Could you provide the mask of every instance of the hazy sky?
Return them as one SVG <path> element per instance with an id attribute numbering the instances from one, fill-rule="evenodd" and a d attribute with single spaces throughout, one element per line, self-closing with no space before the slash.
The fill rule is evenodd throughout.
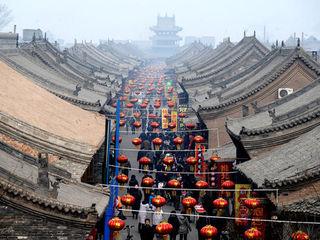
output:
<path id="1" fill-rule="evenodd" d="M 263 27 L 266 26 L 267 34 L 270 40 L 277 39 L 281 40 L 285 39 L 294 32 L 300 35 L 302 31 L 308 36 L 313 35 L 320 39 L 320 0 L 200 0 L 0 0 L 0 3 L 5 3 L 12 10 L 13 20 L 3 31 L 10 31 L 16 23 L 18 32 L 25 28 L 39 28 L 45 31 L 49 31 L 57 38 L 61 38 L 68 42 L 73 42 L 75 37 L 79 40 L 92 40 L 97 43 L 100 39 L 122 39 L 147 40 L 152 34 L 148 28 L 156 23 L 157 14 L 163 15 L 167 12 L 169 16 L 175 13 L 177 25 L 183 27 L 183 31 L 179 35 L 183 37 L 191 35 L 200 36 L 215 36 L 218 41 L 225 37 L 230 36 L 232 41 L 238 41 L 242 36 L 245 29 L 251 36 L 255 28 L 258 36 L 263 37 Z"/>

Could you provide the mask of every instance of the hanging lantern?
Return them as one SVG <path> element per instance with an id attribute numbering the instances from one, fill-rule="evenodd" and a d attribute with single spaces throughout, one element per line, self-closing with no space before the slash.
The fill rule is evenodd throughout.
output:
<path id="1" fill-rule="evenodd" d="M 127 89 L 123 92 L 126 94 L 130 94 L 130 90 L 128 89 Z"/>
<path id="2" fill-rule="evenodd" d="M 182 112 L 178 114 L 179 118 L 185 118 L 187 116 L 186 113 Z"/>
<path id="3" fill-rule="evenodd" d="M 137 119 L 139 119 L 141 117 L 141 113 L 140 112 L 136 112 L 132 115 Z"/>
<path id="4" fill-rule="evenodd" d="M 218 209 L 223 209 L 227 207 L 228 205 L 228 201 L 222 198 L 217 198 L 219 199 L 215 199 L 213 202 L 214 207 Z"/>
<path id="5" fill-rule="evenodd" d="M 126 120 L 122 119 L 120 119 L 119 125 L 122 127 L 126 124 Z"/>
<path id="6" fill-rule="evenodd" d="M 186 210 L 187 215 L 188 214 L 191 214 L 193 208 L 197 203 L 196 199 L 195 199 L 192 197 L 189 196 L 182 199 L 182 204 Z"/>
<path id="7" fill-rule="evenodd" d="M 138 100 L 137 98 L 136 98 L 132 98 L 131 100 L 130 98 L 130 103 L 134 104 L 139 101 Z"/>
<path id="8" fill-rule="evenodd" d="M 157 122 L 151 122 L 150 125 L 154 130 L 160 126 L 161 125 Z"/>
<path id="9" fill-rule="evenodd" d="M 158 109 L 159 108 L 161 107 L 161 103 L 159 102 L 155 102 L 154 104 L 154 108 Z"/>
<path id="10" fill-rule="evenodd" d="M 135 197 L 129 194 L 125 194 L 125 195 L 120 198 L 122 199 L 120 199 L 122 204 L 127 207 L 130 206 L 132 206 L 135 202 Z"/>
<path id="11" fill-rule="evenodd" d="M 169 130 L 170 129 L 173 129 L 177 127 L 175 126 L 177 126 L 175 122 L 170 122 L 168 125 Z"/>
<path id="12" fill-rule="evenodd" d="M 122 185 L 126 184 L 128 181 L 129 180 L 127 175 L 123 174 L 120 174 L 116 176 L 116 179 L 119 184 Z"/>
<path id="13" fill-rule="evenodd" d="M 186 123 L 185 126 L 187 129 L 192 130 L 195 128 L 195 124 L 193 123 Z"/>
<path id="14" fill-rule="evenodd" d="M 152 198 L 152 201 L 151 201 L 153 205 L 157 208 L 157 211 L 159 211 L 161 207 L 165 205 L 166 203 L 166 199 L 163 197 L 159 195 L 155 196 L 157 197 Z"/>
<path id="15" fill-rule="evenodd" d="M 149 187 L 147 188 L 149 189 L 144 189 L 144 190 L 146 194 L 150 194 L 151 190 L 151 189 L 148 188 L 151 188 L 153 186 L 155 181 L 154 180 L 152 177 L 146 177 L 142 179 L 141 186 L 145 187 Z"/>
<path id="16" fill-rule="evenodd" d="M 197 187 L 195 188 L 202 189 L 208 188 L 208 186 L 209 186 L 207 182 L 202 180 L 198 180 L 200 181 L 197 181 L 195 185 Z"/>
<path id="17" fill-rule="evenodd" d="M 156 150 L 159 150 L 161 145 L 162 145 L 163 142 L 161 138 L 156 138 L 152 140 L 152 141 L 154 145 Z"/>
<path id="18" fill-rule="evenodd" d="M 198 135 L 194 137 L 194 142 L 198 145 L 199 145 L 203 143 L 204 143 L 205 139 L 200 135 Z"/>
<path id="19" fill-rule="evenodd" d="M 140 148 L 142 141 L 140 138 L 133 138 L 132 140 L 132 144 L 135 145 L 136 148 L 139 149 L 140 149 Z"/>
<path id="20" fill-rule="evenodd" d="M 173 141 L 179 151 L 181 149 L 181 145 L 182 145 L 184 141 L 183 138 L 179 137 L 176 137 L 176 139 L 175 137 Z"/>
<path id="21" fill-rule="evenodd" d="M 167 170 L 170 171 L 171 167 L 174 163 L 174 157 L 170 154 L 166 154 L 166 155 L 163 160 L 163 162 L 166 166 L 167 164 Z"/>
<path id="22" fill-rule="evenodd" d="M 128 108 L 133 108 L 134 104 L 130 103 L 127 103 L 126 106 Z"/>
<path id="23" fill-rule="evenodd" d="M 181 184 L 180 181 L 179 181 L 175 179 L 171 179 L 173 180 L 169 180 L 167 184 L 168 187 L 171 188 L 181 188 Z M 172 190 L 171 192 L 172 196 L 176 196 L 176 190 Z"/>
<path id="24" fill-rule="evenodd" d="M 228 189 L 233 189 L 235 187 L 235 183 L 234 182 L 230 180 L 227 180 L 223 182 L 221 186 L 223 187 L 221 188 Z"/>
<path id="25" fill-rule="evenodd" d="M 149 115 L 148 113 L 148 118 L 151 119 L 155 119 L 157 117 L 156 114 L 154 114 L 150 113 Z"/>
<path id="26" fill-rule="evenodd" d="M 120 101 L 126 101 L 127 100 L 127 96 L 121 96 L 120 99 Z"/>
<path id="27" fill-rule="evenodd" d="M 124 221 L 117 217 L 115 217 L 110 220 L 109 219 L 108 225 L 110 230 L 116 232 L 118 232 L 122 230 L 125 226 L 125 221 Z"/>
<path id="28" fill-rule="evenodd" d="M 135 93 L 136 95 L 140 95 L 140 91 L 136 91 Z"/>
<path id="29" fill-rule="evenodd" d="M 147 108 L 147 104 L 146 103 L 142 103 L 138 106 L 141 106 L 139 107 L 143 109 Z"/>
<path id="30" fill-rule="evenodd" d="M 112 138 L 112 142 L 115 143 L 116 139 L 115 141 L 115 136 L 113 134 Z M 119 137 L 119 143 L 123 142 L 122 141 L 122 137 L 120 135 Z"/>
<path id="31" fill-rule="evenodd" d="M 308 234 L 300 230 L 301 231 L 298 231 L 292 234 L 292 236 L 291 236 L 293 240 L 308 240 L 310 239 Z"/>
<path id="32" fill-rule="evenodd" d="M 186 159 L 186 163 L 191 166 L 192 166 L 196 165 L 198 161 L 197 160 L 195 157 L 191 156 Z"/>
<path id="33" fill-rule="evenodd" d="M 144 170 L 148 170 L 148 168 L 151 163 L 151 159 L 145 156 L 143 158 L 142 156 L 139 160 L 139 164 L 141 164 L 143 166 Z"/>
<path id="34" fill-rule="evenodd" d="M 169 108 L 173 108 L 175 105 L 176 104 L 172 101 L 169 101 L 167 104 Z"/>
<path id="35" fill-rule="evenodd" d="M 119 116 L 120 114 L 120 118 L 124 118 L 125 117 L 125 113 L 124 112 L 120 112 Z"/>
<path id="36" fill-rule="evenodd" d="M 169 234 L 173 230 L 173 226 L 169 223 L 165 222 L 162 222 L 156 226 L 155 231 L 158 234 L 164 236 Z"/>
<path id="37" fill-rule="evenodd" d="M 262 235 L 262 233 L 256 228 L 251 228 L 247 230 L 246 230 L 244 234 L 247 239 L 261 239 Z"/>
<path id="38" fill-rule="evenodd" d="M 141 122 L 139 121 L 135 121 L 133 124 L 134 127 L 138 129 L 141 127 Z"/>
<path id="39" fill-rule="evenodd" d="M 247 208 L 252 209 L 259 207 L 261 204 L 260 200 L 259 200 L 255 198 L 248 198 L 244 200 L 244 204 Z"/>
<path id="40" fill-rule="evenodd" d="M 207 225 L 203 227 L 202 227 L 200 231 L 200 235 L 206 239 L 206 240 L 210 240 L 216 236 L 217 236 L 218 232 L 217 228 L 211 225 Z"/>
<path id="41" fill-rule="evenodd" d="M 210 158 L 211 162 L 214 162 L 221 159 L 221 157 L 219 157 L 217 153 L 214 153 Z"/>
<path id="42" fill-rule="evenodd" d="M 162 116 L 167 119 L 171 117 L 171 115 L 167 113 L 166 113 Z"/>
<path id="43" fill-rule="evenodd" d="M 120 154 L 117 159 L 118 163 L 120 164 L 124 164 L 128 162 L 128 157 L 126 155 L 122 154 Z"/>

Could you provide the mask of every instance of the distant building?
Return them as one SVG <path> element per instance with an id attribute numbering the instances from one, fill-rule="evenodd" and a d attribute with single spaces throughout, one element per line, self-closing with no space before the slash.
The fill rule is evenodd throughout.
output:
<path id="1" fill-rule="evenodd" d="M 186 36 L 185 38 L 184 45 L 189 45 L 193 43 L 194 42 L 200 42 L 205 45 L 214 47 L 215 45 L 215 37 L 211 36 L 204 36 L 200 37 L 190 36 Z"/>
<path id="2" fill-rule="evenodd" d="M 41 29 L 23 29 L 23 41 L 29 42 L 33 40 L 33 37 L 35 37 L 35 40 L 38 40 L 43 38 L 43 34 Z"/>
<path id="3" fill-rule="evenodd" d="M 175 25 L 175 16 L 169 17 L 167 15 L 163 17 L 159 16 L 158 15 L 157 21 L 157 25 L 150 28 L 150 30 L 154 32 L 156 34 L 155 35 L 151 37 L 152 43 L 152 52 L 154 56 L 159 57 L 168 57 L 176 53 L 179 47 L 179 42 L 182 38 L 178 36 L 177 37 L 177 33 L 182 30 L 182 28 Z"/>

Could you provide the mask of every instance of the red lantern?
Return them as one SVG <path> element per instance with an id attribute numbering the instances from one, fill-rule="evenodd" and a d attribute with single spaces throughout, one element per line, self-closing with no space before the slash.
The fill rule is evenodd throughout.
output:
<path id="1" fill-rule="evenodd" d="M 130 92 L 129 88 L 128 90 L 127 88 L 125 91 L 125 94 L 129 94 Z"/>
<path id="2" fill-rule="evenodd" d="M 213 154 L 210 158 L 211 161 L 214 162 L 221 159 L 218 155 L 219 154 L 214 153 L 216 154 Z"/>
<path id="3" fill-rule="evenodd" d="M 186 113 L 182 112 L 178 114 L 179 118 L 185 118 L 187 116 Z"/>
<path id="4" fill-rule="evenodd" d="M 172 101 L 169 101 L 167 104 L 169 108 L 173 108 L 175 105 L 176 104 Z"/>
<path id="5" fill-rule="evenodd" d="M 173 226 L 169 223 L 165 222 L 162 222 L 156 226 L 155 231 L 157 234 L 162 235 L 168 235 L 173 230 Z"/>
<path id="6" fill-rule="evenodd" d="M 140 112 L 136 112 L 133 114 L 135 118 L 139 119 L 141 117 L 141 113 Z"/>
<path id="7" fill-rule="evenodd" d="M 159 195 L 155 196 L 157 197 L 152 198 L 152 203 L 155 207 L 159 208 L 166 204 L 166 199 L 163 197 Z"/>
<path id="8" fill-rule="evenodd" d="M 252 209 L 259 207 L 261 203 L 260 200 L 259 200 L 255 198 L 248 198 L 244 200 L 244 204 L 247 208 Z"/>
<path id="9" fill-rule="evenodd" d="M 156 138 L 152 140 L 152 141 L 154 145 L 156 150 L 159 150 L 161 145 L 162 145 L 163 142 L 161 138 Z"/>
<path id="10" fill-rule="evenodd" d="M 215 199 L 213 202 L 214 207 L 218 209 L 223 209 L 227 207 L 228 205 L 228 201 L 222 198 L 217 198 L 219 199 Z"/>
<path id="11" fill-rule="evenodd" d="M 150 125 L 153 129 L 155 129 L 159 127 L 159 123 L 157 122 L 151 122 Z"/>
<path id="12" fill-rule="evenodd" d="M 159 102 L 155 102 L 154 105 L 155 108 L 157 109 L 161 107 L 161 103 Z"/>
<path id="13" fill-rule="evenodd" d="M 194 137 L 194 142 L 198 144 L 204 143 L 205 140 L 202 136 L 198 135 Z"/>
<path id="14" fill-rule="evenodd" d="M 140 138 L 133 138 L 132 140 L 132 144 L 136 146 L 136 148 L 138 148 L 139 149 L 141 145 L 142 141 Z"/>
<path id="15" fill-rule="evenodd" d="M 221 188 L 228 189 L 233 189 L 235 187 L 235 183 L 234 182 L 230 180 L 227 180 L 223 182 L 221 186 L 223 187 Z"/>
<path id="16" fill-rule="evenodd" d="M 120 198 L 122 199 L 120 199 L 122 204 L 126 206 L 132 206 L 135 202 L 135 197 L 133 197 L 133 196 L 129 194 L 125 194 L 125 195 Z"/>
<path id="17" fill-rule="evenodd" d="M 210 240 L 216 236 L 217 236 L 218 232 L 217 228 L 211 225 L 207 225 L 203 227 L 202 227 L 200 231 L 200 235 L 205 238 L 205 239 Z"/>
<path id="18" fill-rule="evenodd" d="M 136 98 L 132 98 L 134 99 L 130 99 L 130 103 L 134 104 L 139 101 L 138 100 L 137 98 Z"/>
<path id="19" fill-rule="evenodd" d="M 130 103 L 127 103 L 126 106 L 128 108 L 133 108 L 134 104 Z"/>
<path id="20" fill-rule="evenodd" d="M 137 121 L 136 120 L 133 124 L 134 127 L 136 128 L 140 128 L 141 126 L 141 122 Z"/>
<path id="21" fill-rule="evenodd" d="M 197 159 L 195 157 L 191 156 L 186 159 L 186 163 L 191 166 L 193 166 L 197 164 Z"/>
<path id="22" fill-rule="evenodd" d="M 176 137 L 176 139 L 175 137 L 173 141 L 177 148 L 177 149 L 181 149 L 181 146 L 184 140 L 182 140 L 184 139 L 180 137 Z"/>
<path id="23" fill-rule="evenodd" d="M 168 128 L 171 129 L 177 128 L 176 127 L 176 123 L 175 122 L 171 122 L 168 124 Z"/>
<path id="24" fill-rule="evenodd" d="M 191 130 L 195 128 L 195 124 L 191 123 L 186 123 L 185 126 L 187 129 Z"/>
<path id="25" fill-rule="evenodd" d="M 292 237 L 293 240 L 308 240 L 310 239 L 308 234 L 302 231 L 298 231 L 294 233 L 293 233 L 291 237 Z"/>
<path id="26" fill-rule="evenodd" d="M 148 113 L 148 118 L 151 119 L 153 119 L 157 117 L 155 114 L 150 113 L 149 115 Z"/>
<path id="27" fill-rule="evenodd" d="M 109 219 L 108 225 L 110 229 L 111 230 L 116 232 L 119 231 L 123 229 L 125 225 L 125 221 L 124 221 L 117 217 L 112 218 L 110 221 Z"/>
<path id="28" fill-rule="evenodd" d="M 168 166 L 172 166 L 174 162 L 174 159 L 172 155 L 166 155 L 163 160 L 163 163 Z"/>
<path id="29" fill-rule="evenodd" d="M 147 105 L 146 103 L 142 103 L 138 106 L 140 106 L 140 108 L 144 109 L 148 106 Z"/>
<path id="30" fill-rule="evenodd" d="M 244 234 L 247 239 L 260 239 L 262 237 L 262 233 L 256 228 L 251 228 L 247 230 L 246 230 Z"/>
<path id="31" fill-rule="evenodd" d="M 148 167 L 151 163 L 151 159 L 145 156 L 143 158 L 142 156 L 139 160 L 139 164 L 143 165 L 144 170 L 148 170 Z"/>
<path id="32" fill-rule="evenodd" d="M 126 124 L 126 120 L 122 119 L 121 118 L 119 124 L 121 127 L 124 126 Z"/>
<path id="33" fill-rule="evenodd" d="M 200 181 L 197 181 L 195 185 L 197 187 L 195 188 L 202 189 L 208 188 L 208 186 L 209 186 L 207 182 L 202 180 L 198 180 Z"/>
<path id="34" fill-rule="evenodd" d="M 180 188 L 181 186 L 181 185 L 180 181 L 179 181 L 175 179 L 171 179 L 173 180 L 169 180 L 167 184 L 169 188 Z"/>
<path id="35" fill-rule="evenodd" d="M 126 101 L 127 100 L 127 96 L 121 96 L 120 99 L 120 101 Z"/>
<path id="36" fill-rule="evenodd" d="M 127 162 L 128 162 L 128 157 L 126 155 L 122 154 L 120 155 L 119 155 L 117 160 L 119 164 L 123 164 Z"/>
<path id="37" fill-rule="evenodd" d="M 186 213 L 189 214 L 191 213 L 192 209 L 197 203 L 196 199 L 195 199 L 192 197 L 186 197 L 182 199 L 182 204 L 185 208 L 186 209 Z"/>
<path id="38" fill-rule="evenodd" d="M 112 138 L 112 142 L 115 143 L 115 136 L 113 134 Z M 122 141 L 122 137 L 120 135 L 119 137 L 119 143 L 123 142 Z"/>
<path id="39" fill-rule="evenodd" d="M 120 114 L 120 118 L 124 118 L 125 117 L 125 113 L 121 112 Z"/>
<path id="40" fill-rule="evenodd" d="M 127 175 L 123 174 L 120 174 L 116 176 L 116 179 L 119 184 L 123 185 L 129 181 L 127 180 L 129 180 Z"/>
<path id="41" fill-rule="evenodd" d="M 154 181 L 155 182 L 153 178 L 149 177 L 146 177 L 142 179 L 141 186 L 150 188 L 154 185 Z M 146 194 L 150 194 L 151 190 L 149 189 L 144 189 L 144 190 Z"/>

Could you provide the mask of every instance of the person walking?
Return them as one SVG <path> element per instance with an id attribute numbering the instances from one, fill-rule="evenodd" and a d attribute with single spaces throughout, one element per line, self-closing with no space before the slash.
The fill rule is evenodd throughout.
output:
<path id="1" fill-rule="evenodd" d="M 156 226 L 163 221 L 163 212 L 162 208 L 158 209 L 154 209 L 156 210 L 153 212 L 153 227 L 155 231 Z M 156 238 L 159 239 L 161 239 L 161 236 L 158 234 L 156 234 Z"/>
<path id="2" fill-rule="evenodd" d="M 203 227 L 207 225 L 207 221 L 206 218 L 200 215 L 199 219 L 196 222 L 196 226 L 198 233 L 198 240 L 205 240 L 205 238 L 201 236 L 200 231 Z"/>
<path id="3" fill-rule="evenodd" d="M 171 211 L 171 213 L 168 219 L 168 223 L 170 223 L 173 227 L 173 229 L 171 233 L 170 234 L 170 240 L 176 240 L 176 236 L 177 237 L 180 225 L 179 219 L 178 218 L 176 214 L 176 211 Z"/>
<path id="4" fill-rule="evenodd" d="M 139 210 L 138 219 L 139 220 L 138 229 L 139 233 L 141 233 L 142 226 L 145 224 L 145 221 L 147 217 L 147 211 L 149 207 L 149 205 L 147 201 L 142 201 L 144 202 L 141 202 Z"/>
<path id="5" fill-rule="evenodd" d="M 154 228 L 151 226 L 150 219 L 146 218 L 145 221 L 145 222 L 141 228 L 140 235 L 141 240 L 152 240 L 154 237 Z"/>
<path id="6" fill-rule="evenodd" d="M 140 205 L 142 198 L 142 193 L 140 189 L 139 191 L 139 186 L 137 185 L 134 186 L 136 187 L 130 190 L 130 194 L 135 198 L 135 201 L 133 205 L 132 204 L 133 215 L 133 219 L 138 219 L 138 211 L 140 207 Z"/>
<path id="7" fill-rule="evenodd" d="M 182 215 L 179 217 L 178 218 L 180 223 L 179 230 L 178 232 L 180 236 L 180 240 L 187 240 L 187 236 L 190 231 L 192 230 L 188 219 L 186 216 Z M 180 212 L 183 214 L 184 214 L 184 212 Z"/>

